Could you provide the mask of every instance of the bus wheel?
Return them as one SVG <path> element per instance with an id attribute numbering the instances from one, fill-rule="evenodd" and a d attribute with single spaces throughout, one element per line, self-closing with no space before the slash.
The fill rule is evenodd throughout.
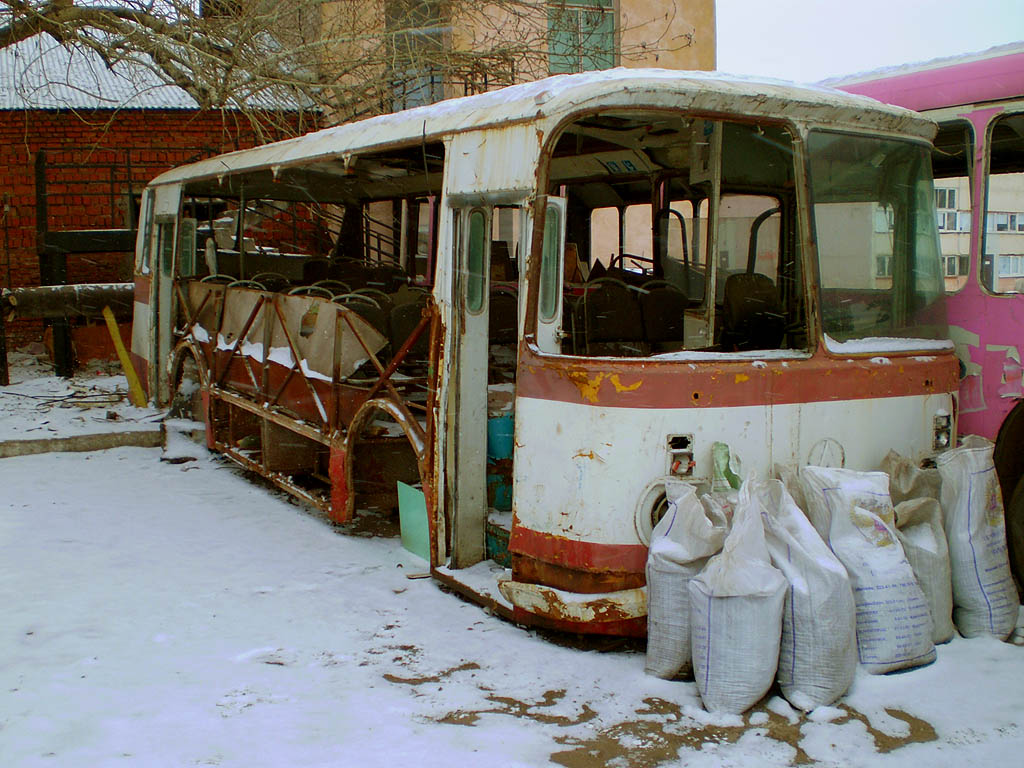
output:
<path id="1" fill-rule="evenodd" d="M 997 436 L 993 453 L 993 458 L 1004 501 L 1008 501 L 1024 474 L 1024 400 L 1021 400 L 1010 412 L 1001 425 Z"/>
<path id="2" fill-rule="evenodd" d="M 187 430 L 182 430 L 189 432 L 194 440 L 205 443 L 205 416 L 203 406 L 201 379 L 198 366 L 192 354 L 185 354 L 181 364 L 175 384 L 174 393 L 169 410 L 169 417 L 173 419 L 180 419 L 195 422 L 193 426 Z"/>
<path id="3" fill-rule="evenodd" d="M 1020 478 L 1013 493 L 1008 497 L 1005 503 L 1005 513 L 1006 533 L 1010 566 L 1015 580 L 1020 598 L 1024 601 L 1024 478 Z"/>

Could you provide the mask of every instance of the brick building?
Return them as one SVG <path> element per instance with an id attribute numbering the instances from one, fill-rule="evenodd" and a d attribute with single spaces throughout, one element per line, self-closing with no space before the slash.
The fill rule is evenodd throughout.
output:
<path id="1" fill-rule="evenodd" d="M 109 68 L 95 57 L 66 49 L 42 34 L 0 51 L 0 287 L 10 288 L 67 282 L 116 282 L 132 280 L 132 254 L 139 196 L 147 181 L 168 168 L 213 154 L 254 145 L 255 139 L 247 118 L 231 111 L 202 111 L 185 91 L 160 83 L 152 73 L 116 64 Z M 9 349 L 42 338 L 42 322 L 18 321 L 6 326 Z M 95 237 L 82 237 L 81 230 L 94 230 Z"/>

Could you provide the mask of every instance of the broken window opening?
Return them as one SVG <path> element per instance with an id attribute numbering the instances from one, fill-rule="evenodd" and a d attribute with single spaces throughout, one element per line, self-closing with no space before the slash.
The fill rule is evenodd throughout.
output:
<path id="1" fill-rule="evenodd" d="M 567 198 L 564 299 L 561 352 L 569 355 L 639 357 L 690 351 L 807 350 L 807 334 L 797 229 L 792 131 L 782 125 L 711 121 L 674 114 L 637 111 L 585 116 L 568 126 L 555 144 L 549 169 L 548 192 Z"/>

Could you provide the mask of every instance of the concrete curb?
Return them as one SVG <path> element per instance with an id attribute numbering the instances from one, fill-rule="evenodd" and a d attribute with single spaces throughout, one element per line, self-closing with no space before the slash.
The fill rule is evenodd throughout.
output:
<path id="1" fill-rule="evenodd" d="M 52 438 L 21 440 L 12 440 L 0 442 L 0 459 L 28 455 L 52 452 L 86 452 L 126 446 L 137 447 L 161 447 L 164 442 L 163 430 L 141 430 L 81 435 Z"/>

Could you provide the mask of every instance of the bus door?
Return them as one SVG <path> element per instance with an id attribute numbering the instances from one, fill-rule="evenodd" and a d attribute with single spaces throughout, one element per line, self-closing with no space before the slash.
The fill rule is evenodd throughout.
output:
<path id="1" fill-rule="evenodd" d="M 485 525 L 488 511 L 486 489 L 488 340 L 489 280 L 492 209 L 480 206 L 455 210 L 456 256 L 454 269 L 452 334 L 454 357 L 453 375 L 449 389 L 449 420 L 447 481 L 451 516 L 451 565 L 456 568 L 467 567 L 483 559 L 485 548 Z"/>
<path id="2" fill-rule="evenodd" d="M 524 234 L 530 226 L 524 205 L 475 201 L 454 209 L 453 312 L 448 347 L 452 352 L 452 370 L 447 400 L 446 471 L 447 510 L 450 523 L 451 565 L 456 568 L 468 567 L 485 558 L 485 528 L 493 505 L 497 512 L 510 510 L 512 487 L 512 424 L 520 309 L 518 286 Z M 499 414 L 491 428 L 502 447 L 488 451 L 489 420 Z"/>
<path id="3" fill-rule="evenodd" d="M 150 231 L 151 243 L 150 252 L 153 258 L 151 292 L 150 296 L 152 319 L 149 376 L 151 397 L 159 404 L 166 403 L 170 396 L 167 372 L 167 364 L 173 343 L 175 252 L 177 222 L 181 196 L 181 186 L 159 186 L 155 190 L 153 209 L 153 225 Z"/>
<path id="4" fill-rule="evenodd" d="M 544 234 L 541 261 L 538 305 L 537 344 L 540 349 L 547 352 L 556 353 L 561 352 L 562 331 L 564 256 L 566 236 L 566 224 L 567 198 L 548 196 L 545 202 Z"/>

